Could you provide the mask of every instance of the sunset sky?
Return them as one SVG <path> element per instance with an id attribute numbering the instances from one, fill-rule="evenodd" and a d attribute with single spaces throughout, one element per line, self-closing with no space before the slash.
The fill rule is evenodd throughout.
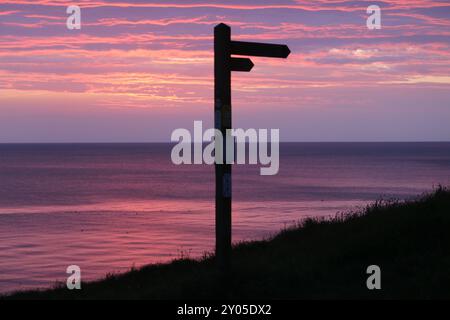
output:
<path id="1" fill-rule="evenodd" d="M 0 142 L 122 142 L 169 141 L 172 130 L 182 127 L 192 130 L 193 120 L 203 120 L 209 128 L 213 122 L 213 27 L 222 21 L 231 26 L 233 39 L 288 44 L 292 52 L 287 60 L 253 58 L 255 66 L 251 73 L 234 73 L 233 78 L 233 126 L 245 128 L 279 128 L 282 141 L 450 141 L 450 2 L 446 0 L 392 0 L 388 1 L 304 0 L 262 1 L 258 0 L 114 1 L 2 0 L 0 4 Z M 67 30 L 66 25 L 66 7 L 72 4 L 81 6 L 82 30 Z M 367 6 L 378 4 L 382 10 L 382 30 L 367 30 Z"/>

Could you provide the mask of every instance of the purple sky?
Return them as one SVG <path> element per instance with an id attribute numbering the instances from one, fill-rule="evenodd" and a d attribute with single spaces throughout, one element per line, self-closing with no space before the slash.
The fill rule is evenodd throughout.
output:
<path id="1" fill-rule="evenodd" d="M 389 1 L 301 0 L 263 1 L 256 0 L 208 1 L 193 0 L 179 1 L 112 1 L 2 0 L 0 7 L 0 142 L 90 142 L 169 141 L 172 130 L 182 127 L 192 130 L 193 120 L 204 120 L 204 127 L 212 127 L 213 111 L 213 77 L 212 34 L 215 23 L 224 22 L 231 26 L 233 39 L 289 44 L 293 54 L 286 60 L 253 58 L 255 66 L 251 73 L 237 73 L 233 75 L 233 121 L 236 128 L 279 128 L 282 141 L 450 141 L 450 2 L 442 0 L 393 0 Z M 373 3 L 382 8 L 382 30 L 368 30 L 366 26 L 366 8 Z M 67 30 L 66 25 L 66 9 L 71 3 L 81 6 L 82 30 Z"/>

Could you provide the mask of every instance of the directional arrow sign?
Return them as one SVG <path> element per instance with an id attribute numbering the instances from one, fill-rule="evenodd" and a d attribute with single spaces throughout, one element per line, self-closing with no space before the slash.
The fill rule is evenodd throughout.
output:
<path id="1" fill-rule="evenodd" d="M 230 45 L 231 49 L 231 54 L 239 55 L 252 56 L 268 57 L 277 58 L 287 58 L 291 52 L 287 45 L 283 45 L 263 43 L 245 42 L 235 41 L 231 41 Z"/>
<path id="2" fill-rule="evenodd" d="M 214 72 L 215 76 L 214 93 L 214 110 L 215 128 L 222 133 L 223 138 L 229 136 L 232 125 L 231 76 L 233 71 L 248 72 L 254 67 L 253 62 L 247 58 L 240 58 L 232 57 L 232 55 L 245 56 L 253 56 L 279 58 L 287 58 L 291 52 L 286 45 L 233 41 L 231 39 L 231 28 L 223 23 L 216 26 L 214 30 Z M 230 273 L 231 267 L 232 229 L 232 218 L 231 214 L 232 206 L 232 170 L 231 163 L 227 163 L 228 155 L 234 155 L 233 146 L 224 145 L 215 147 L 222 149 L 221 161 L 215 163 L 216 207 L 215 213 L 216 227 L 216 258 L 217 264 L 226 279 Z"/>
<path id="3" fill-rule="evenodd" d="M 253 62 L 250 59 L 246 58 L 231 58 L 231 71 L 246 72 L 250 72 L 254 66 Z"/>

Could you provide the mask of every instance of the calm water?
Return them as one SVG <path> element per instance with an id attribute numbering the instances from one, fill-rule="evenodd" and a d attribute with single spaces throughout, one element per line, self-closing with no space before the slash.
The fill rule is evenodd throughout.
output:
<path id="1" fill-rule="evenodd" d="M 154 262 L 163 262 L 185 255 L 195 257 L 214 248 L 214 170 L 212 166 L 174 166 L 170 159 L 171 146 L 167 144 L 95 144 L 87 145 L 0 145 L 0 293 L 19 289 L 51 286 L 57 281 L 66 281 L 66 267 L 73 264 L 81 266 L 83 280 L 100 278 L 108 273 L 125 271 L 131 267 Z M 306 216 L 327 216 L 359 206 L 382 197 L 407 198 L 429 190 L 438 184 L 450 185 L 450 143 L 297 143 L 281 145 L 280 173 L 276 176 L 259 176 L 259 166 L 235 166 L 233 173 L 233 241 L 264 238 Z"/>

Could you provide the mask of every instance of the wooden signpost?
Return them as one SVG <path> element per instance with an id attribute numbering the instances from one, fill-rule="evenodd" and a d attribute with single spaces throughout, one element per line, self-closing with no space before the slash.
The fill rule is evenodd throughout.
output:
<path id="1" fill-rule="evenodd" d="M 225 24 L 218 24 L 214 30 L 214 48 L 215 58 L 214 62 L 215 84 L 215 106 L 214 110 L 215 128 L 221 131 L 224 142 L 230 133 L 228 129 L 232 129 L 231 90 L 231 71 L 248 72 L 253 68 L 254 64 L 249 58 L 238 58 L 232 57 L 232 55 L 255 56 L 261 57 L 286 58 L 290 55 L 290 50 L 286 45 L 233 41 L 231 39 L 231 30 L 229 26 Z M 230 270 L 231 264 L 231 239 L 232 231 L 231 200 L 232 196 L 231 191 L 231 164 L 226 162 L 227 156 L 227 146 L 223 143 L 222 164 L 215 164 L 216 186 L 216 211 L 215 215 L 216 223 L 216 257 L 219 269 L 225 273 Z"/>

